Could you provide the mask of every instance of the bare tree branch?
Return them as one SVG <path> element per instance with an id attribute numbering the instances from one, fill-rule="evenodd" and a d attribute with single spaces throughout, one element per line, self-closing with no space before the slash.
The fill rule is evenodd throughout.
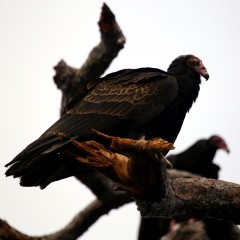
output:
<path id="1" fill-rule="evenodd" d="M 0 219 L 0 239 L 3 240 L 62 240 L 72 240 L 76 239 L 80 236 L 97 220 L 103 215 L 108 213 L 110 210 L 115 209 L 119 207 L 128 202 L 131 202 L 132 200 L 129 195 L 124 192 L 120 192 L 111 198 L 110 197 L 108 202 L 106 201 L 104 202 L 98 199 L 95 200 L 86 207 L 75 216 L 70 223 L 69 223 L 62 229 L 52 234 L 37 237 L 33 236 L 28 236 L 18 231 L 11 226 L 6 222 Z"/>
<path id="2" fill-rule="evenodd" d="M 170 175 L 170 178 L 186 178 L 197 177 L 201 177 L 200 175 L 194 174 L 187 171 L 180 170 L 174 169 L 169 169 L 167 170 L 169 175 Z"/>
<path id="3" fill-rule="evenodd" d="M 160 202 L 155 202 L 137 201 L 138 208 L 142 216 L 147 217 L 161 217 L 182 219 L 195 218 L 212 218 L 223 219 L 238 224 L 240 223 L 240 185 L 219 180 L 202 178 L 179 178 L 170 180 L 170 187 L 167 195 Z"/>
<path id="4" fill-rule="evenodd" d="M 207 218 L 212 218 L 221 219 L 232 222 L 236 224 L 240 224 L 240 185 L 215 179 L 209 179 L 201 177 L 171 179 L 168 175 L 164 155 L 159 154 L 159 150 L 174 147 L 161 139 L 155 139 L 150 141 L 126 139 L 117 137 L 113 137 L 98 133 L 98 135 L 111 140 L 110 147 L 117 152 L 121 152 L 124 156 L 112 152 L 99 143 L 93 143 L 93 141 L 81 142 L 72 141 L 81 153 L 82 150 L 87 156 L 83 159 L 76 153 L 76 159 L 102 172 L 111 179 L 116 182 L 124 189 L 131 193 L 136 199 L 137 204 L 142 216 L 147 217 L 162 217 L 180 219 L 198 218 L 202 219 Z"/>
<path id="5" fill-rule="evenodd" d="M 105 176 L 101 174 L 93 175 L 97 177 L 101 176 L 106 179 L 106 184 L 109 184 L 109 189 L 103 194 L 99 194 L 102 199 L 96 199 L 74 217 L 71 222 L 67 224 L 64 228 L 54 233 L 53 234 L 35 237 L 26 235 L 18 231 L 6 222 L 0 219 L 0 239 L 5 240 L 58 240 L 63 239 L 63 235 L 65 240 L 72 240 L 76 239 L 80 236 L 93 224 L 102 216 L 106 214 L 113 209 L 120 207 L 125 204 L 133 201 L 129 194 L 124 191 L 116 191 L 112 188 L 116 185 Z M 179 174 L 174 171 L 173 178 L 176 174 L 181 176 L 181 170 Z M 189 176 L 186 172 L 184 175 L 186 174 Z M 96 177 L 96 181 L 98 180 Z M 108 190 L 111 189 L 111 191 Z"/>
<path id="6" fill-rule="evenodd" d="M 76 239 L 84 233 L 93 224 L 103 215 L 108 213 L 112 209 L 120 207 L 124 203 L 131 201 L 130 197 L 125 195 L 126 197 L 125 201 L 123 202 L 122 201 L 123 198 L 116 197 L 113 199 L 111 199 L 110 203 L 102 202 L 101 200 L 97 199 L 95 200 L 91 203 L 75 216 L 69 224 L 65 227 L 59 231 L 53 234 L 47 236 L 47 240 L 63 240 L 61 239 L 68 240 L 72 240 Z"/>
<path id="7" fill-rule="evenodd" d="M 198 218 L 202 219 L 209 218 L 222 219 L 226 221 L 230 221 L 236 224 L 240 224 L 240 185 L 215 179 L 208 179 L 203 177 L 181 178 L 171 179 L 167 173 L 166 160 L 161 151 L 165 149 L 172 149 L 174 146 L 161 139 L 146 140 L 142 139 L 137 140 L 121 138 L 107 135 L 95 131 L 99 136 L 111 141 L 110 146 L 113 151 L 94 141 L 89 141 L 79 142 L 74 139 L 71 143 L 75 146 L 75 150 L 72 156 L 77 160 L 101 172 L 118 184 L 122 188 L 134 196 L 137 204 L 142 216 L 147 217 L 162 217 L 180 219 Z M 85 157 L 83 158 L 80 153 L 84 153 Z"/>
<path id="8" fill-rule="evenodd" d="M 62 101 L 61 114 L 64 114 L 67 106 L 69 102 L 77 96 L 82 94 L 85 92 L 87 84 L 92 81 L 99 78 L 109 66 L 118 53 L 124 46 L 125 42 L 125 38 L 118 24 L 115 19 L 114 15 L 106 4 L 103 4 L 101 15 L 98 23 L 100 28 L 101 38 L 100 42 L 90 53 L 86 61 L 79 70 L 78 69 L 68 66 L 62 59 L 54 68 L 57 74 L 54 76 L 54 80 L 57 86 L 63 92 Z"/>
<path id="9" fill-rule="evenodd" d="M 8 239 L 15 240 L 46 240 L 43 238 L 38 238 L 30 237 L 20 232 L 14 228 L 10 226 L 7 222 L 0 219 L 0 239 L 3 240 L 10 240 Z"/>

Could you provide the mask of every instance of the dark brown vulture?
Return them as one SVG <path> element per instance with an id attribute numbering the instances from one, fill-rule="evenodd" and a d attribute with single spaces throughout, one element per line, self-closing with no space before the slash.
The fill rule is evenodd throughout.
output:
<path id="1" fill-rule="evenodd" d="M 174 142 L 182 126 L 185 116 L 198 96 L 202 76 L 207 80 L 209 77 L 208 73 L 201 60 L 195 56 L 191 55 L 182 55 L 175 59 L 170 65 L 167 72 L 153 68 L 126 69 L 109 74 L 104 77 L 88 83 L 86 92 L 73 101 L 66 113 L 36 140 L 28 146 L 14 158 L 11 162 L 6 165 L 9 169 L 5 172 L 7 176 L 21 177 L 20 185 L 25 186 L 40 186 L 42 189 L 52 182 L 74 175 L 82 169 L 82 165 L 68 154 L 71 150 L 73 140 L 83 141 L 88 140 L 96 140 L 97 136 L 93 133 L 92 128 L 109 135 L 137 139 L 144 136 L 148 140 L 156 137 L 160 137 L 170 142 Z"/>
<path id="2" fill-rule="evenodd" d="M 173 167 L 179 170 L 183 170 L 187 171 L 209 178 L 213 178 L 218 179 L 218 173 L 220 169 L 219 166 L 213 163 L 213 160 L 218 149 L 222 149 L 229 153 L 229 149 L 227 145 L 223 139 L 220 136 L 214 135 L 207 139 L 203 139 L 199 140 L 187 149 L 179 154 L 173 155 L 168 156 L 167 159 L 171 162 Z"/>

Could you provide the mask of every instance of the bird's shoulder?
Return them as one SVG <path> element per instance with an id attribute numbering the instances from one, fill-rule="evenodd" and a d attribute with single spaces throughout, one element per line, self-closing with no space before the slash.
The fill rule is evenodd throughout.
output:
<path id="1" fill-rule="evenodd" d="M 152 95 L 157 91 L 159 87 L 172 87 L 172 89 L 177 89 L 177 82 L 175 78 L 168 73 L 160 69 L 156 68 L 144 67 L 145 68 L 129 69 L 124 69 L 114 72 L 110 73 L 103 77 L 92 80 L 86 84 L 86 86 L 79 95 L 70 101 L 66 108 L 66 112 L 72 109 L 82 102 L 90 100 L 92 97 L 106 100 L 108 96 L 118 95 L 120 98 L 122 95 L 123 99 L 127 94 L 129 96 L 140 89 L 144 93 L 148 95 L 150 91 Z"/>
<path id="2" fill-rule="evenodd" d="M 113 104 L 120 104 L 129 103 L 136 106 L 141 105 L 160 103 L 167 104 L 175 98 L 178 93 L 178 86 L 177 79 L 166 72 L 162 70 L 155 68 L 139 68 L 137 69 L 126 69 L 111 73 L 100 79 L 93 85 L 91 85 L 91 89 L 83 96 L 77 100 L 72 108 L 69 112 L 70 113 L 78 112 L 80 108 L 82 111 L 87 104 L 89 108 L 95 104 L 105 104 L 109 103 Z"/>
<path id="3" fill-rule="evenodd" d="M 128 69 L 124 69 L 114 72 L 108 74 L 104 77 L 98 79 L 102 82 L 111 83 L 127 83 L 127 82 L 131 83 L 143 80 L 148 80 L 154 77 L 162 77 L 171 76 L 170 74 L 160 69 L 156 68 L 146 67 L 142 67 L 144 68 Z"/>

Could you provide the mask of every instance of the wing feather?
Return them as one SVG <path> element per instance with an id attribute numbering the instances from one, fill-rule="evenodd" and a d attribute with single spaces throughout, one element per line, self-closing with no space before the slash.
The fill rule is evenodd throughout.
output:
<path id="1" fill-rule="evenodd" d="M 138 122 L 138 125 L 145 124 L 148 120 L 161 113 L 167 106 L 171 104 L 177 96 L 178 90 L 177 80 L 168 74 L 158 69 L 146 68 L 132 70 L 128 69 L 108 75 L 97 85 L 78 102 L 58 121 L 43 134 L 43 138 L 57 132 L 61 132 L 68 136 L 76 136 L 83 137 L 91 134 L 91 129 L 96 129 L 100 131 L 104 131 L 115 126 L 124 121 L 129 121 L 129 120 Z"/>

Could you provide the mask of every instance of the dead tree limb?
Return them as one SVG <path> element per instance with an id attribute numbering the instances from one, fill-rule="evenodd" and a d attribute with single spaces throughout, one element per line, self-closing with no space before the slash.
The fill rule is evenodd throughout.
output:
<path id="1" fill-rule="evenodd" d="M 202 178 L 178 178 L 170 181 L 170 187 L 167 195 L 160 202 L 155 202 L 137 201 L 138 209 L 143 217 L 162 217 L 180 219 L 197 218 L 201 219 L 206 218 L 210 218 L 223 219 L 238 224 L 240 223 L 240 185 L 219 180 Z"/>
<path id="2" fill-rule="evenodd" d="M 91 51 L 86 61 L 80 69 L 75 68 L 68 66 L 62 59 L 54 68 L 56 72 L 54 79 L 57 86 L 63 93 L 62 98 L 61 114 L 65 113 L 67 104 L 77 96 L 82 94 L 86 91 L 88 83 L 97 79 L 102 75 L 109 66 L 113 60 L 118 54 L 120 50 L 124 47 L 125 42 L 125 38 L 118 24 L 115 19 L 114 15 L 106 4 L 103 4 L 102 10 L 99 22 L 98 22 L 100 30 L 101 36 L 101 40 L 99 44 Z"/>
<path id="3" fill-rule="evenodd" d="M 224 181 L 200 177 L 171 179 L 168 175 L 166 165 L 166 160 L 164 156 L 160 151 L 173 148 L 172 145 L 161 139 L 156 139 L 147 141 L 142 139 L 138 140 L 120 138 L 108 136 L 98 132 L 96 132 L 99 136 L 111 141 L 110 148 L 118 153 L 113 152 L 97 142 L 91 141 L 82 142 L 72 141 L 72 143 L 76 148 L 75 159 L 101 172 L 114 181 L 118 183 L 120 187 L 129 192 L 136 198 L 136 202 L 143 217 L 162 217 L 180 219 L 198 218 L 201 219 L 210 218 L 221 219 L 232 222 L 236 224 L 240 224 L 240 185 Z M 80 157 L 84 153 L 86 157 Z"/>
<path id="4" fill-rule="evenodd" d="M 168 162 L 160 150 L 168 149 L 168 150 L 173 148 L 172 144 L 160 138 L 146 141 L 142 139 L 137 140 L 115 137 L 105 135 L 96 131 L 99 136 L 111 141 L 110 148 L 116 150 L 116 153 L 95 141 L 87 141 L 79 142 L 73 139 L 72 143 L 75 148 L 74 152 L 68 153 L 74 158 L 84 164 L 104 174 L 118 185 L 122 189 L 133 195 L 134 197 L 151 199 L 160 198 L 165 195 L 168 188 L 167 170 L 166 169 Z M 124 154 L 119 154 L 120 152 Z"/>
<path id="5" fill-rule="evenodd" d="M 8 239 L 15 240 L 47 240 L 44 237 L 40 238 L 30 237 L 20 232 L 8 224 L 7 222 L 0 219 L 0 239 L 3 240 L 10 240 Z"/>
<path id="6" fill-rule="evenodd" d="M 166 148 L 172 148 L 172 145 L 168 144 L 164 140 L 155 139 L 151 141 L 126 139 L 107 136 L 107 138 L 113 142 L 109 146 L 118 152 L 112 152 L 99 143 L 94 141 L 78 142 L 73 139 L 72 143 L 76 148 L 74 157 L 79 161 L 93 168 L 98 170 L 117 183 L 121 187 L 129 192 L 135 197 L 138 208 L 143 216 L 148 217 L 162 217 L 182 219 L 197 218 L 217 218 L 227 220 L 239 224 L 240 222 L 240 185 L 212 179 L 200 178 L 184 178 L 170 179 L 167 172 L 166 165 L 166 159 L 159 151 Z M 117 196 L 113 199 L 109 199 L 103 202 L 99 199 L 96 200 L 74 218 L 70 224 L 60 231 L 50 235 L 37 238 L 33 238 L 33 240 L 54 239 L 58 240 L 63 239 L 75 239 L 81 235 L 92 224 L 101 216 L 114 208 L 132 200 L 123 192 L 119 193 L 124 195 L 125 200 Z M 85 154 L 85 158 L 80 157 L 77 151 Z M 13 232 L 16 240 L 16 230 L 12 229 L 9 233 Z M 32 239 L 23 235 L 24 239 Z M 105 138 L 107 135 L 101 135 Z M 126 155 L 119 154 L 120 152 Z M 18 236 L 21 233 L 17 232 Z"/>
<path id="7" fill-rule="evenodd" d="M 122 206 L 123 202 L 122 203 L 123 196 L 122 198 L 116 197 L 112 199 L 110 203 L 107 203 L 102 201 L 98 199 L 95 200 L 86 207 L 85 208 L 85 209 L 78 213 L 66 227 L 55 233 L 47 236 L 49 238 L 47 239 L 56 240 L 62 240 L 64 236 L 64 240 L 72 240 L 76 239 L 84 233 L 93 224 L 102 216 L 106 214 L 113 209 L 115 209 L 121 206 Z M 130 197 L 125 195 L 125 199 L 124 203 L 131 201 Z"/>
<path id="8" fill-rule="evenodd" d="M 201 177 L 200 175 L 194 174 L 187 171 L 180 170 L 174 169 L 167 169 L 168 173 L 170 176 L 170 178 L 184 178 L 197 177 Z"/>
<path id="9" fill-rule="evenodd" d="M 101 198 L 95 200 L 86 207 L 75 216 L 65 227 L 58 231 L 54 233 L 48 235 L 40 236 L 29 236 L 20 232 L 8 224 L 6 221 L 0 220 L 0 239 L 5 240 L 10 240 L 8 239 L 15 240 L 62 240 L 64 235 L 64 240 L 72 240 L 76 239 L 84 233 L 93 224 L 102 216 L 106 214 L 113 209 L 116 209 L 127 203 L 133 202 L 133 198 L 129 194 L 124 191 L 117 191 L 113 190 L 115 184 L 111 181 L 105 175 L 100 174 L 94 176 L 101 176 L 107 179 L 105 184 L 109 184 L 110 191 L 105 192 L 105 194 L 101 194 Z M 174 173 L 174 177 L 176 173 Z"/>
<path id="10" fill-rule="evenodd" d="M 22 233 L 17 230 L 11 226 L 6 222 L 0 219 L 0 239 L 3 240 L 62 240 L 72 240 L 76 239 L 80 236 L 96 221 L 102 216 L 106 214 L 110 211 L 119 207 L 128 202 L 130 202 L 133 200 L 124 192 L 118 192 L 115 196 L 104 202 L 98 199 L 95 200 L 86 207 L 75 216 L 70 223 L 69 223 L 62 229 L 52 234 L 41 236 L 29 236 Z"/>
<path id="11" fill-rule="evenodd" d="M 72 156 L 77 160 L 101 172 L 114 181 L 122 188 L 134 196 L 137 204 L 142 216 L 147 217 L 162 217 L 178 219 L 182 220 L 192 218 L 202 219 L 209 218 L 221 219 L 232 222 L 236 224 L 240 224 L 240 185 L 224 181 L 200 177 L 171 179 L 168 175 L 166 165 L 166 160 L 161 151 L 165 149 L 170 149 L 174 146 L 161 139 L 156 139 L 147 141 L 142 139 L 138 140 L 120 138 L 108 136 L 98 132 L 96 132 L 99 136 L 111 141 L 110 147 L 113 151 L 94 141 L 90 141 L 80 142 L 73 140 L 72 143 L 76 148 L 76 154 Z M 85 158 L 81 157 L 84 152 Z"/>

